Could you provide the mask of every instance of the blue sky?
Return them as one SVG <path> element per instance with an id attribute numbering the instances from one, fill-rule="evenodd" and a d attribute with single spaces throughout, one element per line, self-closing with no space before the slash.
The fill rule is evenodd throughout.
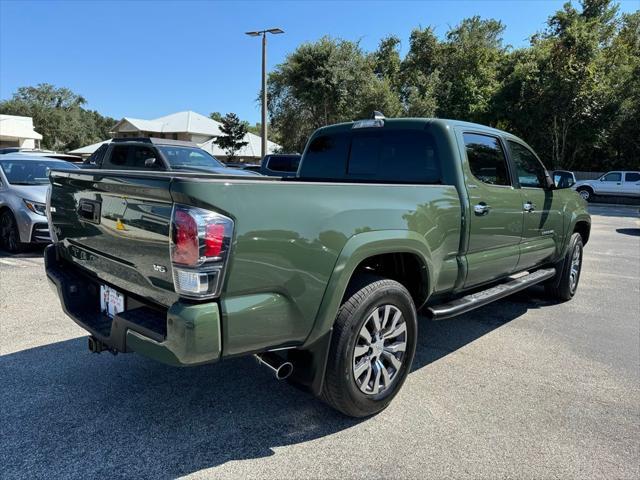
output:
<path id="1" fill-rule="evenodd" d="M 7 99 L 18 87 L 46 82 L 67 87 L 87 98 L 88 107 L 116 118 L 126 117 L 151 118 L 183 110 L 194 110 L 207 115 L 210 111 L 235 112 L 244 120 L 259 121 L 260 109 L 256 99 L 260 84 L 260 40 L 243 35 L 245 31 L 279 26 L 287 33 L 269 37 L 268 68 L 278 64 L 301 43 L 316 40 L 325 35 L 360 41 L 364 50 L 373 50 L 384 35 L 395 34 L 402 39 L 402 50 L 406 52 L 410 31 L 417 26 L 433 26 L 440 37 L 463 18 L 475 15 L 499 19 L 506 25 L 505 42 L 516 47 L 527 45 L 529 36 L 544 27 L 545 19 L 564 4 L 563 0 L 478 1 L 356 1 L 240 2 L 188 1 L 26 1 L 0 0 L 0 98 Z M 620 1 L 622 11 L 637 11 L 640 1 Z"/>

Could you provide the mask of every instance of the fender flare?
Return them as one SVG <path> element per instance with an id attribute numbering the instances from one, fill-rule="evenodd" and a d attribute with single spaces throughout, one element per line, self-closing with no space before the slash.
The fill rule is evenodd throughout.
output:
<path id="1" fill-rule="evenodd" d="M 338 311 L 340 304 L 350 280 L 357 267 L 365 260 L 373 256 L 388 253 L 411 253 L 417 255 L 426 266 L 427 296 L 431 294 L 434 283 L 431 252 L 424 238 L 415 232 L 404 230 L 383 230 L 366 232 L 354 235 L 347 242 L 339 255 L 329 280 L 315 319 L 314 325 L 304 345 L 310 345 L 331 329 Z"/>
<path id="2" fill-rule="evenodd" d="M 315 396 L 321 395 L 328 356 L 331 343 L 332 328 L 343 297 L 354 272 L 361 262 L 372 256 L 388 253 L 409 253 L 417 255 L 425 265 L 426 271 L 427 296 L 431 294 L 434 283 L 431 252 L 424 238 L 417 233 L 405 230 L 384 230 L 360 233 L 353 236 L 348 240 L 338 257 L 319 307 L 313 327 L 305 342 L 299 349 L 305 350 L 311 354 L 311 360 L 307 362 L 308 371 L 304 382 Z"/>

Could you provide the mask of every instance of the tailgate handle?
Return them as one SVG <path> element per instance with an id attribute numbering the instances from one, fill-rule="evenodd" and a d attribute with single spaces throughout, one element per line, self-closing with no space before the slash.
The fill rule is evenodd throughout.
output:
<path id="1" fill-rule="evenodd" d="M 79 203 L 78 212 L 78 216 L 82 219 L 92 223 L 99 224 L 100 222 L 100 216 L 101 204 L 99 201 L 84 199 L 80 199 Z"/>

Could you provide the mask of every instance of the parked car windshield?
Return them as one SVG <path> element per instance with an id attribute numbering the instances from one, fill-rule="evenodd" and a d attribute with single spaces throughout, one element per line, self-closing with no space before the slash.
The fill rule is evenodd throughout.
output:
<path id="1" fill-rule="evenodd" d="M 37 185 L 49 183 L 48 174 L 51 169 L 77 169 L 77 166 L 69 162 L 57 160 L 30 160 L 4 159 L 0 161 L 0 166 L 9 183 L 15 185 Z"/>
<path id="2" fill-rule="evenodd" d="M 193 147 L 171 146 L 159 146 L 158 148 L 168 162 L 171 168 L 177 169 L 194 167 L 199 168 L 225 168 L 225 166 L 214 157 L 201 149 Z"/>

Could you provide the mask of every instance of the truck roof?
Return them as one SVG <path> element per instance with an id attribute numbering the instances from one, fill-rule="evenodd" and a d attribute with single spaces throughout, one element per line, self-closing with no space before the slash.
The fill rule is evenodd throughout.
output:
<path id="1" fill-rule="evenodd" d="M 518 137 L 508 132 L 484 125 L 476 123 L 469 122 L 451 119 L 433 118 L 405 117 L 407 118 L 384 118 L 384 126 L 395 128 L 424 128 L 424 126 L 429 124 L 434 125 L 439 125 L 451 127 L 461 127 L 479 131 L 517 138 L 521 141 Z M 353 128 L 354 124 L 363 120 L 355 120 L 357 121 L 346 122 L 327 126 L 321 128 L 316 132 L 339 131 L 345 131 Z"/>

